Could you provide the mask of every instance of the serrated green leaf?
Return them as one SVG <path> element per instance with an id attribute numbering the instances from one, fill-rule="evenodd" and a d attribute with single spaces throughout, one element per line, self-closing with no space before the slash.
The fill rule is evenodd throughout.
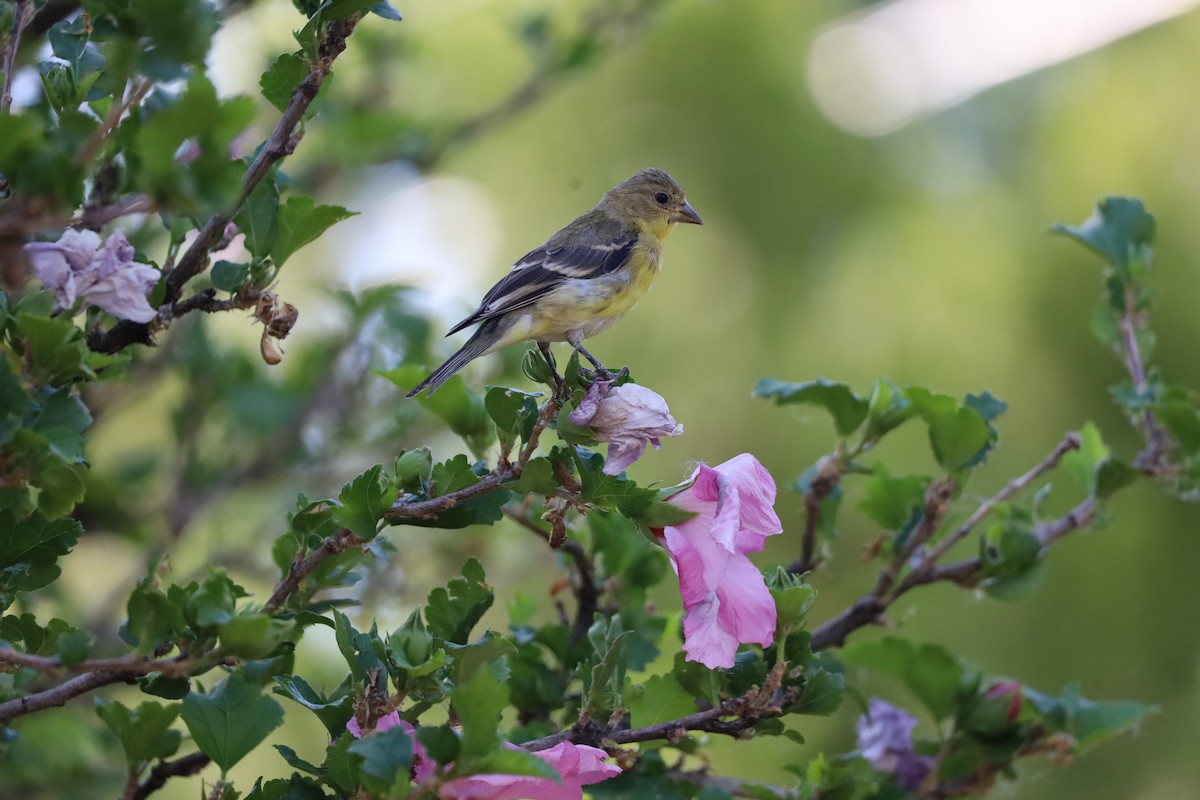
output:
<path id="1" fill-rule="evenodd" d="M 947 395 L 933 393 L 922 387 L 909 387 L 904 391 L 917 412 L 927 422 L 932 449 L 939 464 L 948 471 L 955 472 L 979 463 L 990 448 L 995 439 L 994 432 L 979 412 L 968 405 L 959 405 L 955 399 Z"/>
<path id="2" fill-rule="evenodd" d="M 217 569 L 199 588 L 188 597 L 186 604 L 186 612 L 193 625 L 203 628 L 217 626 L 230 622 L 234 615 L 236 598 L 245 596 L 245 591 L 228 577 L 223 570 Z"/>
<path id="3" fill-rule="evenodd" d="M 413 760 L 413 737 L 401 727 L 394 727 L 384 731 L 377 731 L 350 744 L 347 751 L 363 758 L 359 768 L 360 775 L 368 787 L 378 791 L 385 791 L 394 787 L 398 777 L 403 776 L 406 780 Z M 406 793 L 401 792 L 398 796 L 402 797 Z"/>
<path id="4" fill-rule="evenodd" d="M 913 516 L 915 510 L 918 514 L 924 505 L 924 496 L 930 480 L 928 476 L 915 476 L 893 477 L 888 474 L 885 464 L 875 463 L 870 476 L 863 482 L 864 495 L 857 508 L 887 531 L 899 531 Z"/>
<path id="5" fill-rule="evenodd" d="M 462 737 L 460 751 L 460 766 L 468 766 L 471 760 L 481 758 L 499 746 L 498 728 L 502 711 L 508 702 L 509 691 L 490 668 L 476 671 L 467 681 L 456 686 L 451 693 L 451 700 L 462 726 Z"/>
<path id="6" fill-rule="evenodd" d="M 778 405 L 799 403 L 821 406 L 833 416 L 836 430 L 840 436 L 848 436 L 858 429 L 868 415 L 868 401 L 853 392 L 847 385 L 822 378 L 800 383 L 789 383 L 770 378 L 760 378 L 753 391 L 754 396 L 775 399 Z"/>
<path id="7" fill-rule="evenodd" d="M 83 368 L 84 337 L 82 331 L 66 319 L 52 319 L 21 311 L 15 319 L 26 342 L 30 375 L 35 384 L 61 385 L 85 374 Z"/>
<path id="8" fill-rule="evenodd" d="M 495 425 L 503 452 L 509 452 L 518 439 L 526 440 L 537 417 L 537 405 L 536 398 L 541 397 L 541 393 L 528 393 L 501 386 L 493 386 L 488 389 L 484 398 L 485 409 Z"/>
<path id="9" fill-rule="evenodd" d="M 292 254 L 305 245 L 315 240 L 331 226 L 356 214 L 340 206 L 324 205 L 318 206 L 310 197 L 296 194 L 280 205 L 278 210 L 276 239 L 271 250 L 271 256 L 276 266 L 282 266 Z"/>
<path id="10" fill-rule="evenodd" d="M 954 714 L 957 707 L 961 688 L 965 682 L 965 668 L 945 649 L 935 645 L 917 645 L 903 639 L 891 636 L 878 640 L 851 645 L 842 651 L 841 660 L 848 665 L 874 669 L 897 677 L 926 706 L 936 720 L 945 719 Z"/>
<path id="11" fill-rule="evenodd" d="M 695 698 L 683 688 L 672 674 L 652 676 L 628 701 L 632 727 L 637 728 L 653 725 L 684 717 L 697 711 Z"/>
<path id="12" fill-rule="evenodd" d="M 0 509 L 0 611 L 11 603 L 13 593 L 38 589 L 52 582 L 60 574 L 56 559 L 72 551 L 83 528 L 78 521 L 69 518 L 49 520 L 36 510 L 26 519 L 18 520 L 10 509 Z"/>
<path id="13" fill-rule="evenodd" d="M 333 517 L 337 524 L 349 530 L 361 539 L 368 540 L 375 538 L 379 522 L 396 498 L 396 487 L 389 477 L 385 476 L 381 465 L 376 465 L 344 485 L 339 495 L 340 506 L 333 508 Z"/>
<path id="14" fill-rule="evenodd" d="M 218 625 L 218 635 L 222 654 L 247 659 L 258 659 L 267 657 L 283 642 L 291 630 L 291 625 L 284 621 L 264 614 L 239 614 L 228 621 Z"/>
<path id="15" fill-rule="evenodd" d="M 1059 223 L 1052 227 L 1051 232 L 1074 239 L 1095 252 L 1116 269 L 1128 269 L 1133 262 L 1148 263 L 1150 250 L 1154 239 L 1156 223 L 1154 217 L 1146 212 L 1141 201 L 1135 198 L 1109 196 L 1099 201 L 1090 217 L 1076 227 Z"/>
<path id="16" fill-rule="evenodd" d="M 116 701 L 97 700 L 96 713 L 117 737 L 123 748 L 129 770 L 136 773 L 152 760 L 169 758 L 176 753 L 181 742 L 181 732 L 170 728 L 183 707 L 179 704 L 165 705 L 150 701 L 144 702 L 132 710 Z"/>
<path id="17" fill-rule="evenodd" d="M 250 265 L 222 260 L 217 262 L 211 267 L 210 278 L 214 288 L 224 292 L 236 293 L 250 275 Z"/>
<path id="18" fill-rule="evenodd" d="M 290 53 L 278 56 L 260 78 L 259 84 L 263 97 L 280 111 L 285 111 L 290 102 L 293 93 L 310 70 L 307 60 L 299 54 Z"/>
<path id="19" fill-rule="evenodd" d="M 646 512 L 657 497 L 657 490 L 640 487 L 636 482 L 603 473 L 604 456 L 581 447 L 574 447 L 574 454 L 582 486 L 580 496 L 585 501 L 605 510 L 616 511 L 631 519 L 638 519 Z"/>
<path id="20" fill-rule="evenodd" d="M 219 766 L 223 776 L 233 766 L 265 739 L 267 735 L 283 722 L 283 709 L 275 700 L 260 694 L 259 689 L 237 675 L 230 675 L 207 692 L 192 691 L 183 701 L 181 716 L 197 746 Z"/>
<path id="21" fill-rule="evenodd" d="M 550 460 L 544 457 L 539 457 L 529 460 L 515 486 L 515 491 L 520 495 L 535 494 L 544 497 L 551 497 L 557 492 L 559 485 Z"/>
<path id="22" fill-rule="evenodd" d="M 462 577 L 451 579 L 446 588 L 434 588 L 427 598 L 426 619 L 429 631 L 447 642 L 464 644 L 468 642 L 471 631 L 494 601 L 494 591 L 486 584 L 483 567 L 477 559 L 469 558 L 462 568 Z"/>

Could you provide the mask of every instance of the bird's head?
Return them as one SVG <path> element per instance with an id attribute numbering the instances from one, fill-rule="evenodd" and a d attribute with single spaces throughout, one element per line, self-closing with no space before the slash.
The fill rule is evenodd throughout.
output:
<path id="1" fill-rule="evenodd" d="M 676 222 L 696 224 L 702 224 L 701 218 L 687 201 L 681 187 L 667 172 L 656 168 L 647 168 L 609 190 L 602 200 L 600 205 L 615 214 L 633 222 L 666 228 Z"/>

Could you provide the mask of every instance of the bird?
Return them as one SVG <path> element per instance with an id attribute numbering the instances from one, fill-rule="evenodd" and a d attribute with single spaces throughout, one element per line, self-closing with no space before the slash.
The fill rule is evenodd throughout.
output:
<path id="1" fill-rule="evenodd" d="M 604 331 L 634 307 L 655 282 L 662 265 L 662 243 L 677 223 L 702 225 L 701 218 L 687 200 L 681 187 L 665 170 L 648 167 L 608 190 L 596 205 L 521 258 L 484 296 L 477 310 L 449 329 L 448 336 L 475 324 L 480 325 L 462 347 L 405 396 L 412 397 L 428 388 L 428 397 L 470 361 L 520 341 L 534 341 L 551 365 L 549 343 L 566 341 L 602 373 L 608 372 L 583 346 L 583 341 Z"/>

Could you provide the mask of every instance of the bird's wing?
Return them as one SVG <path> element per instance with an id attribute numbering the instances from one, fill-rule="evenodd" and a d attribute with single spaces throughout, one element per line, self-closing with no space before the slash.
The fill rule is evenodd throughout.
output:
<path id="1" fill-rule="evenodd" d="M 582 219 L 517 261 L 509 273 L 487 292 L 477 310 L 452 328 L 447 335 L 484 320 L 502 315 L 531 304 L 568 279 L 590 279 L 613 273 L 629 261 L 638 239 L 638 232 L 616 225 L 589 225 L 582 235 L 571 231 Z"/>

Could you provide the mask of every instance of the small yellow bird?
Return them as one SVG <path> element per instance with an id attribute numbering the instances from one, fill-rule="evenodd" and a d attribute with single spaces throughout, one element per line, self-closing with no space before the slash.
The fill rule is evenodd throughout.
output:
<path id="1" fill-rule="evenodd" d="M 662 169 L 647 168 L 607 191 L 598 204 L 516 262 L 509 273 L 487 292 L 478 309 L 451 329 L 447 336 L 476 323 L 482 323 L 465 345 L 409 393 L 410 398 L 428 387 L 430 395 L 471 360 L 517 342 L 534 340 L 548 359 L 550 342 L 567 341 L 599 370 L 605 369 L 582 345 L 584 339 L 602 332 L 633 308 L 655 281 L 661 266 L 662 242 L 677 222 L 703 224 L 676 181 Z"/>

